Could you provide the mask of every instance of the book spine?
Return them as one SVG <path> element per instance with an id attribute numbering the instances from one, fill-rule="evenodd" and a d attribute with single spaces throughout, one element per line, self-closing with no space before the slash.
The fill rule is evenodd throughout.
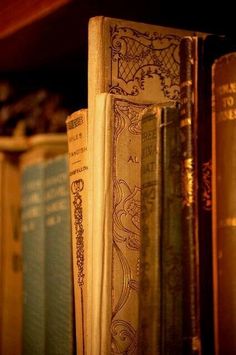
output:
<path id="1" fill-rule="evenodd" d="M 24 292 L 23 309 L 23 352 L 25 355 L 40 354 L 44 354 L 45 350 L 45 239 L 44 216 L 44 162 L 39 162 L 41 163 L 29 165 L 23 168 L 22 175 L 22 223 L 23 245 L 23 288 Z"/>
<path id="2" fill-rule="evenodd" d="M 194 119 L 196 112 L 196 105 L 194 105 L 194 92 L 196 88 L 196 68 L 194 65 L 194 58 L 196 58 L 196 43 L 192 37 L 187 37 L 180 41 L 180 57 L 182 61 L 180 68 L 180 101 L 181 105 L 180 112 L 181 152 L 182 199 L 182 223 L 183 245 L 183 288 L 184 298 L 183 321 L 183 354 L 200 354 L 201 350 L 199 309 L 199 272 L 198 267 L 199 263 L 198 256 L 198 215 L 197 210 L 198 206 L 197 201 L 197 167 L 196 144 L 196 123 Z"/>
<path id="3" fill-rule="evenodd" d="M 180 158 L 181 150 L 179 128 L 179 111 L 177 107 L 162 107 L 162 114 L 161 143 L 162 158 L 161 169 L 161 228 L 161 301 L 161 344 L 162 354 L 169 355 L 182 355 L 182 341 L 183 331 L 182 327 L 183 307 L 183 289 L 182 264 L 183 254 L 182 250 L 183 246 L 182 237 L 181 213 L 182 209 L 181 201 L 181 169 Z"/>
<path id="4" fill-rule="evenodd" d="M 68 154 L 63 154 L 55 158 L 48 160 L 45 166 L 45 189 L 44 193 L 45 205 L 45 257 L 45 281 L 46 303 L 46 354 L 50 355 L 62 354 L 73 355 L 73 335 L 73 299 L 72 276 L 72 261 L 71 238 L 69 186 L 68 171 Z"/>
<path id="5" fill-rule="evenodd" d="M 236 332 L 235 301 L 236 290 L 235 277 L 236 244 L 235 240 L 236 236 L 236 158 L 236 91 L 236 52 L 223 56 L 214 62 L 212 69 L 212 134 L 213 142 L 212 146 L 213 158 L 213 221 L 212 225 L 213 229 L 213 257 L 214 279 L 214 305 L 215 327 L 215 346 L 216 354 L 232 354 L 236 352 L 236 340 L 235 336 Z"/>
<path id="6" fill-rule="evenodd" d="M 161 339 L 160 334 L 161 330 L 160 317 L 160 304 L 161 300 L 160 279 L 161 266 L 160 263 L 160 216 L 161 192 L 160 188 L 161 184 L 161 165 L 160 158 L 161 141 L 160 136 L 161 110 L 157 105 L 151 109 L 147 109 L 142 118 L 141 170 L 141 250 L 140 255 L 141 261 L 140 292 L 139 317 L 139 354 L 161 354 Z"/>
<path id="7" fill-rule="evenodd" d="M 90 348 L 91 343 L 89 330 L 91 326 L 91 309 L 87 304 L 91 304 L 90 299 L 90 294 L 88 288 L 88 279 L 92 275 L 91 270 L 92 258 L 90 253 L 91 247 L 88 240 L 88 221 L 89 219 L 88 212 L 88 149 L 87 145 L 88 139 L 88 128 L 87 109 L 82 109 L 68 116 L 66 123 L 67 129 L 69 164 L 70 197 L 71 213 L 72 235 L 72 254 L 73 264 L 74 286 L 75 312 L 76 334 L 77 354 L 91 354 Z M 90 279 L 90 285 L 92 285 L 92 280 Z"/>
<path id="8" fill-rule="evenodd" d="M 0 354 L 20 355 L 22 346 L 22 254 L 22 246 L 20 228 L 20 180 L 18 154 L 0 153 L 0 199 L 1 197 L 0 222 L 1 247 L 0 256 L 1 264 L 0 268 L 1 272 L 0 279 L 0 311 L 1 315 L 0 320 Z"/>

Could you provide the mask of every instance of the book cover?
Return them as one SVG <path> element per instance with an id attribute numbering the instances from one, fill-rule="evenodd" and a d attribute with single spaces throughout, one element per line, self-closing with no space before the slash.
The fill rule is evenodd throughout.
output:
<path id="1" fill-rule="evenodd" d="M 139 321 L 139 354 L 182 354 L 182 307 L 183 303 L 182 282 L 182 245 L 181 222 L 181 190 L 179 116 L 179 110 L 174 104 L 169 103 L 164 105 L 157 104 L 146 109 L 142 115 L 141 192 L 141 261 Z"/>
<path id="2" fill-rule="evenodd" d="M 213 187 L 212 192 L 213 220 L 212 224 L 213 232 L 213 254 L 214 282 L 214 305 L 215 339 L 215 354 L 233 354 L 236 350 L 236 340 L 235 336 L 236 328 L 235 303 L 236 295 L 235 270 L 236 250 L 235 240 L 236 212 L 235 208 L 236 204 L 235 194 L 236 184 L 236 156 L 235 151 L 236 129 L 236 108 L 235 104 L 236 100 L 236 51 L 222 56 L 214 62 L 212 69 L 212 152 L 213 163 L 212 180 Z"/>
<path id="3" fill-rule="evenodd" d="M 157 104 L 145 110 L 141 117 L 141 191 L 141 236 L 140 261 L 141 259 L 139 306 L 139 333 L 138 346 L 140 354 L 161 354 L 161 329 L 162 325 L 161 314 L 161 227 L 161 138 L 161 109 Z"/>
<path id="4" fill-rule="evenodd" d="M 183 313 L 183 354 L 201 354 L 200 318 L 199 283 L 199 249 L 198 226 L 198 209 L 197 186 L 197 168 L 196 123 L 195 118 L 197 107 L 194 102 L 196 98 L 193 93 L 197 93 L 197 67 L 194 60 L 197 56 L 196 37 L 188 37 L 180 42 L 180 56 L 183 61 L 180 68 L 180 123 L 181 145 L 181 173 L 182 195 L 182 225 L 183 247 L 183 292 L 184 296 Z"/>
<path id="5" fill-rule="evenodd" d="M 30 137 L 30 148 L 25 153 L 21 155 L 21 214 L 22 232 L 23 254 L 23 354 L 43 354 L 45 351 L 45 211 L 44 196 L 45 174 L 45 162 L 48 158 L 67 151 L 67 140 L 65 134 L 43 134 Z"/>
<path id="6" fill-rule="evenodd" d="M 163 102 L 179 100 L 179 67 L 180 63 L 179 50 L 180 41 L 183 36 L 195 34 L 191 31 L 183 30 L 175 28 L 160 26 L 125 20 L 100 16 L 90 18 L 88 29 L 88 99 L 89 133 L 91 144 L 93 139 L 92 135 L 95 110 L 96 95 L 105 92 L 113 94 L 123 95 L 129 98 L 137 98 L 151 102 Z"/>
<path id="7" fill-rule="evenodd" d="M 189 37 L 181 39 L 181 46 L 186 46 L 184 50 L 180 53 L 180 70 L 187 65 L 192 72 L 191 76 L 192 80 L 188 88 L 189 92 L 188 97 L 192 111 L 192 120 L 188 138 L 191 142 L 194 152 L 193 158 L 194 174 L 195 203 L 196 211 L 194 218 L 195 220 L 195 231 L 199 246 L 199 282 L 200 330 L 202 346 L 202 354 L 214 354 L 213 327 L 213 308 L 212 299 L 213 295 L 212 276 L 212 209 L 211 186 L 211 170 L 212 164 L 211 141 L 211 88 L 212 82 L 211 67 L 214 59 L 231 50 L 235 46 L 231 38 L 220 35 L 209 35 L 204 38 L 194 37 Z M 182 108 L 184 113 L 184 104 L 182 101 Z M 189 54 L 191 57 L 191 65 L 189 59 Z M 182 123 L 186 122 L 184 117 Z M 185 130 L 188 128 L 181 128 Z"/>
<path id="8" fill-rule="evenodd" d="M 161 169 L 161 248 L 161 258 L 161 335 L 162 339 L 161 344 L 162 354 L 169 355 L 176 354 L 183 355 L 183 305 L 184 301 L 183 282 L 183 244 L 181 215 L 182 211 L 181 186 L 181 169 L 180 156 L 181 152 L 180 131 L 179 107 L 163 106 L 161 113 L 162 122 L 161 131 L 161 148 L 162 152 Z"/>
<path id="9" fill-rule="evenodd" d="M 92 263 L 91 244 L 89 247 L 88 232 L 88 224 L 91 223 L 91 217 L 88 213 L 88 181 L 90 177 L 88 169 L 88 128 L 87 109 L 81 109 L 68 116 L 66 122 L 67 129 L 68 149 L 69 170 L 70 192 L 71 219 L 72 231 L 73 276 L 74 282 L 75 315 L 77 354 L 89 354 L 91 343 L 88 333 L 88 325 L 90 318 L 91 310 L 88 306 L 90 299 L 89 285 L 92 285 L 91 272 Z"/>
<path id="10" fill-rule="evenodd" d="M 149 103 L 104 93 L 97 96 L 96 113 L 96 119 L 94 123 L 94 134 L 96 138 L 93 149 L 95 156 L 91 170 L 92 187 L 91 192 L 92 208 L 88 210 L 91 221 L 91 231 L 89 235 L 92 240 L 92 315 L 91 337 L 92 345 L 91 354 L 114 354 L 118 351 L 122 354 L 137 354 L 139 287 L 140 252 L 140 198 L 141 126 L 140 113 Z"/>
<path id="11" fill-rule="evenodd" d="M 33 164 L 24 167 L 22 175 L 22 212 L 21 216 L 22 220 L 23 250 L 23 290 L 24 294 L 23 305 L 23 354 L 31 354 L 33 353 L 40 354 L 45 352 L 45 281 L 44 276 L 45 272 L 44 263 L 45 256 L 44 239 L 44 211 L 43 196 L 44 166 L 44 162 Z"/>
<path id="12" fill-rule="evenodd" d="M 74 352 L 74 308 L 72 270 L 71 226 L 70 219 L 70 203 L 68 165 L 68 153 L 66 153 L 50 159 L 45 163 L 45 173 L 44 196 L 45 205 L 44 209 L 45 229 L 45 269 L 46 317 L 46 323 L 45 327 L 46 339 L 46 354 L 51 355 L 72 355 Z"/>
<path id="13" fill-rule="evenodd" d="M 8 142 L 11 147 L 10 152 L 3 147 L 0 142 L 1 153 L 0 151 L 0 354 L 21 355 L 22 337 L 22 298 L 22 243 L 20 229 L 20 192 L 19 153 L 16 145 L 14 153 L 14 139 L 9 138 Z"/>
<path id="14" fill-rule="evenodd" d="M 88 43 L 89 47 L 88 58 L 88 92 L 89 114 L 93 115 L 95 106 L 95 100 L 96 94 L 106 92 L 133 97 L 161 102 L 178 99 L 179 95 L 179 45 L 181 37 L 195 34 L 191 31 L 183 30 L 175 28 L 160 26 L 101 16 L 90 18 L 89 25 L 89 34 Z"/>
<path id="15" fill-rule="evenodd" d="M 212 117 L 212 94 L 211 90 L 212 84 L 212 65 L 214 60 L 220 56 L 229 52 L 236 48 L 233 39 L 228 36 L 210 35 L 203 40 L 198 39 L 198 71 L 198 84 L 197 113 L 196 117 L 197 123 L 197 143 L 198 165 L 198 224 L 199 246 L 199 265 L 200 287 L 200 305 L 202 348 L 202 354 L 209 355 L 214 353 L 213 308 L 213 304 L 212 300 L 213 296 L 212 243 L 212 198 L 211 183 L 212 161 L 212 139 L 211 135 Z"/>

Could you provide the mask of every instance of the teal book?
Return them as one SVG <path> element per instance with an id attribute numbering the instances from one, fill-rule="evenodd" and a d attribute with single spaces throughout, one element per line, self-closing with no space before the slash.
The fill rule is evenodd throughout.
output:
<path id="1" fill-rule="evenodd" d="M 45 281 L 46 303 L 46 324 L 45 328 L 46 336 L 46 355 L 72 355 L 74 350 L 73 339 L 74 326 L 73 313 L 72 261 L 71 238 L 70 209 L 69 181 L 68 174 L 68 154 L 66 153 L 48 160 L 45 165 L 45 267 Z"/>
<path id="2" fill-rule="evenodd" d="M 156 104 L 143 111 L 142 119 L 141 188 L 141 260 L 139 324 L 139 354 L 146 355 L 169 354 L 182 355 L 182 276 L 182 248 L 181 225 L 181 214 L 182 210 L 181 199 L 180 139 L 179 128 L 179 114 L 178 107 L 172 102 L 164 104 Z"/>
<path id="3" fill-rule="evenodd" d="M 44 161 L 24 166 L 22 170 L 22 217 L 23 251 L 23 340 L 23 355 L 41 355 L 45 353 L 45 334 L 44 329 L 45 319 L 45 315 L 44 264 L 45 251 L 44 244 L 45 233 L 44 226 Z"/>
<path id="4" fill-rule="evenodd" d="M 160 245 L 161 263 L 161 324 L 162 354 L 169 355 L 182 355 L 182 341 L 183 333 L 182 329 L 183 303 L 183 291 L 182 262 L 183 252 L 181 222 L 182 210 L 181 187 L 180 142 L 179 119 L 179 112 L 177 107 L 169 107 L 167 106 L 162 108 L 161 150 L 162 151 L 161 174 L 161 241 Z"/>
<path id="5" fill-rule="evenodd" d="M 21 157 L 21 210 L 23 262 L 23 343 L 23 355 L 40 355 L 45 354 L 45 315 L 46 311 L 45 294 L 45 200 L 44 192 L 45 188 L 45 166 L 47 159 L 67 151 L 67 142 L 66 135 L 62 134 L 45 134 L 32 136 L 29 143 L 29 148 Z"/>
<path id="6" fill-rule="evenodd" d="M 141 269 L 140 273 L 139 312 L 139 345 L 138 347 L 140 355 L 161 355 L 161 282 L 160 273 L 161 269 L 160 250 L 161 220 L 161 124 L 161 108 L 156 104 L 145 110 L 142 116 L 141 125 L 142 128 L 141 133 L 141 215 L 141 242 L 140 255 Z"/>

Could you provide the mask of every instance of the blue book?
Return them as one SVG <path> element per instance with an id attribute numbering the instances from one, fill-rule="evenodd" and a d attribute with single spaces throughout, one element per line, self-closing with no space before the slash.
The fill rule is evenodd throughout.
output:
<path id="1" fill-rule="evenodd" d="M 46 235 L 45 214 L 45 183 L 46 161 L 51 158 L 67 151 L 67 142 L 66 135 L 62 134 L 44 134 L 33 136 L 30 141 L 30 147 L 27 152 L 22 155 L 21 160 L 21 187 L 22 201 L 21 210 L 23 254 L 23 346 L 23 355 L 44 355 L 46 352 L 46 333 L 45 328 L 46 322 L 45 273 L 46 275 L 45 259 L 46 255 L 45 242 Z"/>
<path id="2" fill-rule="evenodd" d="M 45 334 L 44 330 L 45 318 L 45 312 L 44 267 L 45 250 L 44 245 L 45 232 L 44 227 L 44 205 L 43 201 L 44 191 L 44 162 L 25 165 L 22 171 L 22 221 L 23 243 L 23 292 L 24 296 L 23 305 L 23 355 L 30 355 L 35 354 L 41 355 L 45 353 Z"/>
<path id="3" fill-rule="evenodd" d="M 69 179 L 68 176 L 68 154 L 62 154 L 47 161 L 45 168 L 45 245 L 46 249 L 45 260 L 46 313 L 46 354 L 55 355 L 72 355 L 74 347 L 73 340 L 73 294 L 72 263 L 70 209 Z"/>

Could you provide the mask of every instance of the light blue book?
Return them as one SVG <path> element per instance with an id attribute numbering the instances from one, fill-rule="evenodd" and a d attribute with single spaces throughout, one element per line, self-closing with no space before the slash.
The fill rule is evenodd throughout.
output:
<path id="1" fill-rule="evenodd" d="M 23 355 L 43 355 L 45 352 L 45 289 L 44 276 L 45 270 L 44 266 L 45 250 L 44 246 L 45 238 L 44 215 L 44 162 L 42 161 L 37 163 L 24 166 L 22 172 L 22 234 L 23 240 L 23 292 L 24 296 L 23 305 Z"/>
<path id="2" fill-rule="evenodd" d="M 45 183 L 46 163 L 48 159 L 67 151 L 67 137 L 63 134 L 44 134 L 33 136 L 30 142 L 30 147 L 28 151 L 21 156 L 21 191 L 22 203 L 21 207 L 22 211 L 21 216 L 22 227 L 23 257 L 23 293 L 24 297 L 23 306 L 23 355 L 42 355 L 46 354 L 46 285 L 46 243 L 45 198 Z"/>
<path id="3" fill-rule="evenodd" d="M 45 254 L 45 276 L 46 298 L 46 355 L 72 355 L 74 350 L 73 337 L 74 328 L 73 323 L 73 291 L 71 237 L 70 210 L 69 177 L 68 179 L 68 154 L 62 154 L 47 161 L 45 167 L 45 233 L 46 237 L 45 244 L 46 249 Z"/>

